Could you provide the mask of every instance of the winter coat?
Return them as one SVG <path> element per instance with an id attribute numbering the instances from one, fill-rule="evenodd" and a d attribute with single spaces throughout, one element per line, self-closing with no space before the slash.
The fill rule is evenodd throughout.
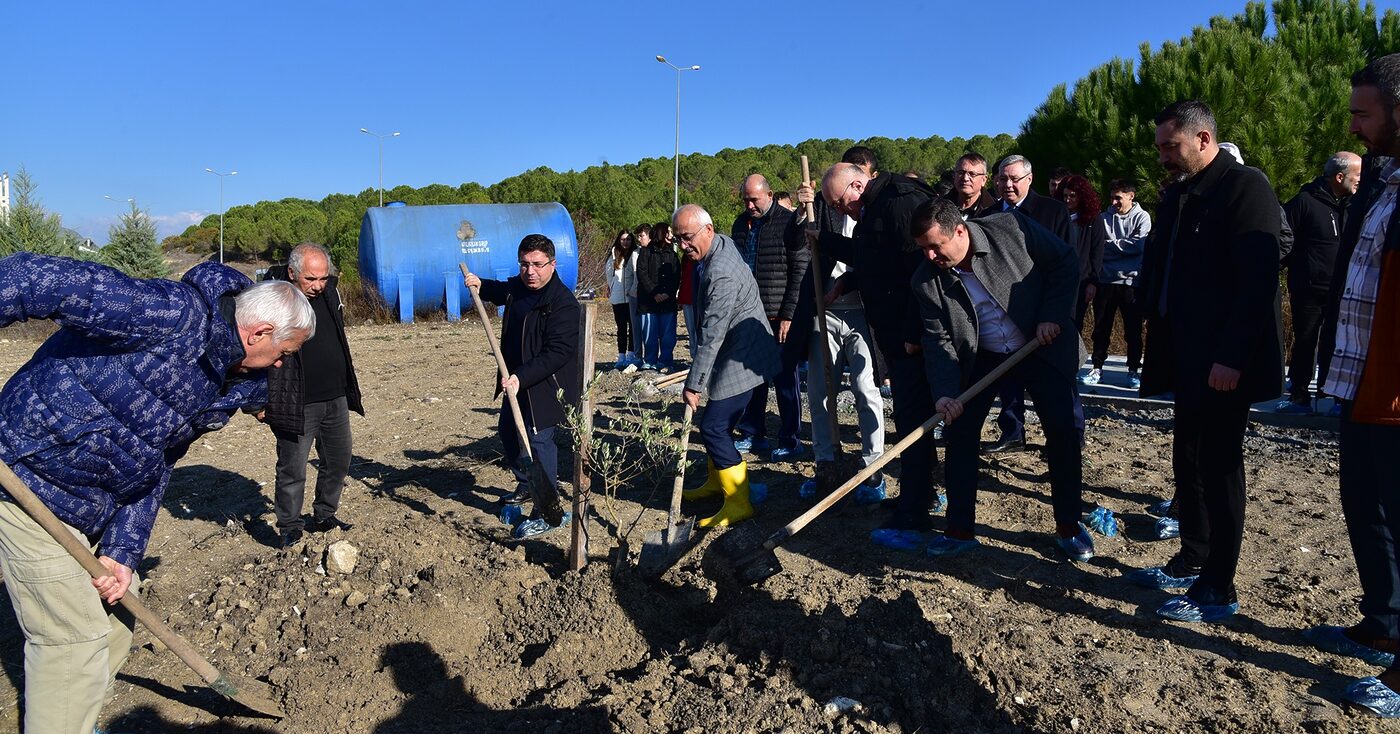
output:
<path id="1" fill-rule="evenodd" d="M 1284 210 L 1294 234 L 1294 244 L 1284 263 L 1288 270 L 1287 281 L 1291 293 L 1302 293 L 1316 290 L 1325 291 L 1331 287 L 1334 265 L 1341 240 L 1341 234 L 1345 226 L 1343 220 L 1347 199 L 1335 197 L 1322 176 L 1302 187 L 1299 193 L 1285 204 Z"/>
<path id="2" fill-rule="evenodd" d="M 627 289 L 627 282 L 630 271 L 630 257 L 624 257 L 621 267 L 615 266 L 616 258 L 610 253 L 604 265 L 604 277 L 608 287 L 608 300 L 610 305 L 622 305 L 628 302 Z"/>
<path id="3" fill-rule="evenodd" d="M 234 317 L 233 296 L 251 283 L 243 274 L 217 263 L 203 263 L 190 270 L 179 282 L 163 279 L 137 280 L 107 266 L 21 252 L 0 261 L 0 326 L 30 319 L 50 319 L 61 326 L 0 391 L 0 456 L 60 519 L 99 541 L 101 553 L 132 569 L 140 564 L 173 466 L 196 437 L 223 426 L 238 409 L 266 401 L 266 382 L 263 370 L 230 379 L 231 366 L 245 358 Z"/>
<path id="4" fill-rule="evenodd" d="M 793 212 L 777 204 L 775 199 L 766 213 L 757 217 L 752 216 L 747 210 L 736 219 L 731 230 L 731 237 L 744 261 L 748 263 L 758 284 L 765 311 L 769 319 L 793 320 L 802 283 L 810 253 L 806 248 L 788 249 L 785 234 L 793 217 Z M 756 230 L 757 245 L 755 250 L 749 251 L 750 230 Z"/>
<path id="5" fill-rule="evenodd" d="M 658 241 L 640 249 L 637 264 L 637 290 L 638 310 L 642 313 L 674 313 L 677 309 L 676 294 L 680 284 L 680 261 L 670 246 Z M 654 298 L 659 294 L 667 297 L 659 302 Z"/>
<path id="6" fill-rule="evenodd" d="M 1079 278 L 1081 284 L 1097 284 L 1103 266 L 1106 232 L 1099 224 L 1098 217 L 1094 217 L 1081 225 L 1077 218 L 1070 221 L 1070 230 L 1072 239 L 1067 242 L 1076 250 L 1079 263 Z"/>
<path id="7" fill-rule="evenodd" d="M 1140 279 L 1140 306 L 1148 316 L 1148 333 L 1141 389 L 1144 396 L 1174 391 L 1178 401 L 1200 399 L 1209 394 L 1208 377 L 1214 363 L 1241 371 L 1236 396 L 1253 403 L 1277 397 L 1282 389 L 1282 328 L 1278 270 L 1281 215 L 1268 179 L 1259 170 L 1240 165 L 1230 155 L 1220 154 L 1199 174 L 1168 188 L 1158 209 L 1152 239 L 1145 253 Z"/>
<path id="8" fill-rule="evenodd" d="M 284 358 L 280 367 L 275 366 L 268 369 L 268 400 L 264 421 L 275 431 L 300 436 L 304 431 L 304 411 L 306 378 L 303 353 L 297 352 Z M 338 277 L 331 275 L 320 298 L 324 298 L 331 314 L 335 331 L 344 355 L 346 370 L 346 396 L 348 408 L 364 416 L 361 392 L 354 369 L 345 331 L 343 307 L 338 290 Z M 287 265 L 280 265 L 269 269 L 267 279 L 290 281 Z"/>
<path id="9" fill-rule="evenodd" d="M 518 275 L 504 281 L 482 279 L 479 291 L 482 300 L 505 305 L 505 329 L 501 340 L 520 340 L 522 359 L 516 365 L 507 360 L 507 368 L 520 382 L 521 407 L 526 425 L 536 429 L 548 428 L 563 421 L 565 404 L 576 405 L 580 397 L 579 332 L 579 302 L 556 273 L 543 288 L 541 296 L 524 320 L 520 330 L 510 328 L 513 301 L 529 291 Z M 498 378 L 496 394 L 500 394 Z M 562 403 L 558 393 L 563 392 Z"/>
<path id="10" fill-rule="evenodd" d="M 1038 194 L 1033 190 L 1028 190 L 1026 196 L 1019 205 L 1013 208 L 1037 222 L 1073 247 L 1076 241 L 1070 229 L 1069 211 L 1064 203 L 1056 199 Z M 983 212 L 983 215 L 1002 212 L 1004 203 L 999 199 L 992 208 Z"/>
<path id="11" fill-rule="evenodd" d="M 722 400 L 746 393 L 777 374 L 780 364 L 779 351 L 763 309 L 756 281 L 739 254 L 734 242 L 715 232 L 696 283 L 696 353 L 685 384 L 686 389 L 706 395 L 708 401 Z"/>
<path id="12" fill-rule="evenodd" d="M 787 339 L 782 346 L 784 361 L 791 364 L 799 363 L 808 357 L 812 331 L 817 328 L 812 265 L 813 260 L 806 242 L 806 221 L 800 222 L 795 214 L 789 219 L 784 238 L 788 251 L 808 250 L 803 266 L 802 277 L 798 288 L 797 301 Z M 845 222 L 845 214 L 825 205 L 825 200 L 819 195 L 814 203 L 814 219 L 818 224 L 818 232 L 841 236 Z M 838 261 L 833 257 L 822 254 L 819 258 L 822 268 L 822 288 L 828 291 L 833 285 L 833 274 Z"/>

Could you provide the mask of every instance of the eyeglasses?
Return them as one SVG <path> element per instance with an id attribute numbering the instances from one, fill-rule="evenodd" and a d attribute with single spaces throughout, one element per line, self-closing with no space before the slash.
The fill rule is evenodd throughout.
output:
<path id="1" fill-rule="evenodd" d="M 521 271 L 533 270 L 537 271 L 542 270 L 555 262 L 554 258 L 542 262 L 522 261 L 524 260 L 518 262 Z"/>
<path id="2" fill-rule="evenodd" d="M 1004 174 L 998 176 L 993 180 L 998 184 L 1013 183 L 1018 183 L 1032 175 L 1030 171 L 1018 177 L 1011 177 Z"/>
<path id="3" fill-rule="evenodd" d="M 835 208 L 840 209 L 845 206 L 844 198 L 857 181 L 853 178 L 838 197 L 828 203 Z"/>
<path id="4" fill-rule="evenodd" d="M 704 225 L 699 229 L 690 233 L 676 233 L 675 236 L 679 241 L 684 243 L 689 244 L 703 231 L 706 226 L 713 226 L 711 225 Z"/>
<path id="5" fill-rule="evenodd" d="M 975 179 L 987 176 L 987 172 L 978 172 L 967 170 L 956 170 L 954 173 L 955 177 L 959 179 Z"/>

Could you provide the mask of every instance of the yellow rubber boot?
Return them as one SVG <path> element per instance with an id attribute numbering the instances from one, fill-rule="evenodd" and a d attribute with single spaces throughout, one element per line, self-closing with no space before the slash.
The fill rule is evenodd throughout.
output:
<path id="1" fill-rule="evenodd" d="M 718 471 L 720 488 L 724 496 L 724 504 L 716 515 L 701 520 L 698 524 L 700 528 L 721 527 L 728 526 L 750 518 L 755 514 L 749 498 L 749 483 L 747 475 L 746 463 L 742 462 L 734 466 Z"/>
<path id="2" fill-rule="evenodd" d="M 696 489 L 684 491 L 682 495 L 683 500 L 692 501 L 722 495 L 717 469 L 712 460 L 707 459 L 707 478 L 704 484 Z"/>

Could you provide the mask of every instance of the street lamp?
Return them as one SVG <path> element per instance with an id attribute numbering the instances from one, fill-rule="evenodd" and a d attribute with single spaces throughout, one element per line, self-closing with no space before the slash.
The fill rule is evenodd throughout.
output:
<path id="1" fill-rule="evenodd" d="M 237 171 L 232 171 L 225 173 L 221 173 L 210 168 L 206 167 L 204 170 L 219 177 L 220 185 L 220 223 L 219 246 L 219 261 L 222 265 L 224 261 L 224 177 L 231 176 L 237 175 Z"/>
<path id="2" fill-rule="evenodd" d="M 377 138 L 378 142 L 378 152 L 379 190 L 379 206 L 383 207 L 383 183 L 382 172 L 383 150 L 383 142 L 385 138 L 400 136 L 400 132 L 396 131 L 389 134 L 380 135 L 372 132 L 364 128 L 360 128 L 360 132 Z"/>
<path id="3" fill-rule="evenodd" d="M 701 67 L 697 65 L 686 67 L 679 67 L 669 62 L 663 55 L 656 55 L 656 60 L 676 71 L 676 115 L 674 164 L 675 168 L 674 179 L 674 203 L 673 212 L 679 209 L 679 136 L 680 114 L 680 87 L 681 71 L 698 71 Z"/>

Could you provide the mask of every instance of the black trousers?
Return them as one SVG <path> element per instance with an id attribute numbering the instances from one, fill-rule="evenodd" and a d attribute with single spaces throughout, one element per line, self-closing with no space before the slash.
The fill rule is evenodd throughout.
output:
<path id="1" fill-rule="evenodd" d="M 1291 382 L 1290 399 L 1296 402 L 1309 402 L 1312 396 L 1308 386 L 1312 380 L 1314 366 L 1319 366 L 1321 374 L 1325 374 L 1330 362 L 1332 349 L 1330 344 L 1319 349 L 1319 339 L 1328 292 L 1324 290 L 1313 289 L 1303 290 L 1299 292 L 1290 291 L 1290 302 L 1292 317 L 1293 342 L 1288 375 Z"/>
<path id="2" fill-rule="evenodd" d="M 794 349 L 785 349 L 783 343 L 778 343 L 780 358 L 780 371 L 772 378 L 780 421 L 777 447 L 792 449 L 798 447 L 801 416 L 800 378 L 798 372 L 799 357 Z M 762 438 L 767 437 L 766 414 L 769 382 L 765 382 L 754 389 L 744 414 L 736 427 L 737 432 L 747 437 Z M 773 322 L 774 333 L 772 337 L 777 342 L 777 323 Z"/>
<path id="3" fill-rule="evenodd" d="M 1179 390 L 1175 405 L 1173 460 L 1181 544 L 1180 562 L 1188 568 L 1200 570 L 1200 578 L 1187 594 L 1199 599 L 1198 591 L 1209 591 L 1232 598 L 1244 527 L 1246 494 L 1243 452 L 1243 442 L 1248 420 L 1249 402 L 1234 392 L 1226 393 L 1207 389 L 1204 395 L 1183 396 Z"/>
<path id="4" fill-rule="evenodd" d="M 300 514 L 303 508 L 307 464 L 310 451 L 314 444 L 321 462 L 317 475 L 313 513 L 314 520 L 324 520 L 336 514 L 351 460 L 352 444 L 347 399 L 343 396 L 331 400 L 308 403 L 304 406 L 304 429 L 302 434 L 275 432 L 277 452 L 276 479 L 274 510 L 279 531 L 302 528 L 305 524 Z"/>
<path id="5" fill-rule="evenodd" d="M 524 452 L 524 446 L 518 433 L 508 401 L 503 396 L 498 426 L 504 449 L 503 456 L 517 484 L 517 489 L 527 489 L 529 485 L 529 474 L 522 469 L 520 460 Z M 558 493 L 558 448 L 554 440 L 555 427 L 534 428 L 529 425 L 528 412 L 526 412 L 526 430 L 530 432 L 528 438 L 531 452 L 534 460 L 542 469 L 554 492 Z M 528 410 L 523 389 L 520 394 L 522 410 Z"/>
<path id="6" fill-rule="evenodd" d="M 1095 324 L 1092 336 L 1093 349 L 1092 363 L 1095 368 L 1101 369 L 1106 361 L 1116 311 L 1122 316 L 1127 347 L 1127 366 L 1130 371 L 1138 371 L 1141 367 L 1143 344 L 1143 316 L 1137 302 L 1134 286 L 1121 284 L 1105 284 L 1099 286 L 1094 302 Z"/>
<path id="7" fill-rule="evenodd" d="M 1079 522 L 1081 515 L 1082 471 L 1081 452 L 1074 416 L 1074 379 L 1055 369 L 1036 355 L 1032 355 L 1002 378 L 1010 378 L 1022 389 L 1029 391 L 1036 404 L 1046 438 L 1046 458 L 1049 470 L 1055 521 L 1057 525 L 1071 526 Z M 979 443 L 983 425 L 992 405 L 992 391 L 985 391 L 964 405 L 964 414 L 945 427 L 946 455 L 945 479 L 948 495 L 948 530 L 975 532 L 976 486 L 981 463 Z M 978 352 L 972 379 L 978 380 L 1004 362 L 1010 355 L 991 352 Z"/>
<path id="8" fill-rule="evenodd" d="M 997 419 L 997 423 L 1004 437 L 1024 437 L 1025 396 L 1026 386 L 1016 376 L 1020 370 L 1013 370 L 996 383 L 994 387 L 1001 402 L 1002 409 Z M 1082 442 L 1085 430 L 1085 420 L 1077 383 L 1073 383 L 1073 412 L 1075 429 Z"/>
<path id="9" fill-rule="evenodd" d="M 932 526 L 928 514 L 933 498 L 933 470 L 938 461 L 933 435 L 931 430 L 900 455 L 899 494 L 894 505 L 893 525 L 904 528 L 925 530 Z M 904 438 L 935 414 L 933 397 L 928 383 L 922 354 L 890 355 L 887 363 L 893 396 L 893 418 L 898 435 L 890 439 L 896 442 Z"/>
<path id="10" fill-rule="evenodd" d="M 1340 498 L 1362 589 L 1360 607 L 1364 636 L 1400 640 L 1400 557 L 1395 543 L 1400 537 L 1400 469 L 1395 460 L 1400 454 L 1400 426 L 1355 423 L 1351 421 L 1352 405 L 1348 402 L 1343 404 L 1340 438 Z"/>
<path id="11" fill-rule="evenodd" d="M 612 309 L 616 325 L 618 353 L 624 355 L 631 350 L 632 338 L 630 331 L 631 323 L 630 307 L 628 303 L 612 304 Z"/>

